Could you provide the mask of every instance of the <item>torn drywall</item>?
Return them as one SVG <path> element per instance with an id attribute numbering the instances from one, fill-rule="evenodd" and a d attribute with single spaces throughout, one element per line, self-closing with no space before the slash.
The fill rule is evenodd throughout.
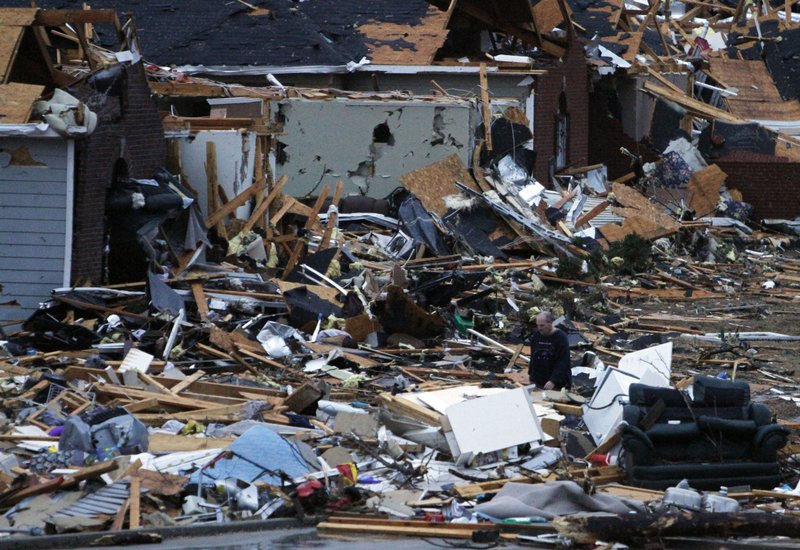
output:
<path id="1" fill-rule="evenodd" d="M 198 204 L 205 215 L 208 215 L 208 187 L 206 166 L 207 158 L 207 143 L 212 142 L 216 144 L 217 182 L 229 199 L 235 197 L 247 188 L 253 180 L 256 133 L 233 130 L 212 130 L 210 131 L 200 131 L 189 136 L 171 137 L 180 141 L 182 165 L 183 173 L 188 183 L 197 193 Z M 250 215 L 250 206 L 246 205 L 236 210 L 237 217 L 245 219 Z"/>
<path id="2" fill-rule="evenodd" d="M 385 196 L 400 184 L 401 175 L 456 153 L 468 166 L 470 151 L 472 107 L 469 102 L 461 101 L 449 103 L 414 101 L 360 101 L 344 100 L 326 101 L 286 100 L 280 103 L 276 117 L 283 122 L 283 133 L 278 137 L 277 176 L 288 175 L 289 179 L 285 192 L 297 196 L 311 194 L 326 184 L 332 187 L 339 179 L 345 182 L 345 193 L 357 193 L 377 197 Z M 429 127 L 429 132 L 420 131 Z"/>

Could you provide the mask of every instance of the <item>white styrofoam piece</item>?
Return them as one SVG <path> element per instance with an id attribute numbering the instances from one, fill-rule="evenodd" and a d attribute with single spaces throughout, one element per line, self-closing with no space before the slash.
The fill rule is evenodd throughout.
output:
<path id="1" fill-rule="evenodd" d="M 661 376 L 668 384 L 671 372 L 672 350 L 673 346 L 672 342 L 663 344 L 630 353 L 621 358 L 618 365 L 619 370 L 626 372 L 640 378 L 649 370 L 653 370 Z"/>
<path id="2" fill-rule="evenodd" d="M 482 397 L 506 391 L 508 391 L 502 388 L 481 388 L 477 386 L 461 386 L 452 388 L 415 394 L 417 401 L 430 408 L 444 415 L 447 408 L 453 405 L 475 397 Z M 399 396 L 405 398 L 407 394 Z"/>
<path id="3" fill-rule="evenodd" d="M 457 449 L 459 456 L 487 453 L 526 443 L 541 441 L 544 436 L 533 406 L 532 398 L 527 388 L 518 388 L 497 393 L 493 395 L 468 400 L 448 407 L 445 412 L 450 424 Z"/>

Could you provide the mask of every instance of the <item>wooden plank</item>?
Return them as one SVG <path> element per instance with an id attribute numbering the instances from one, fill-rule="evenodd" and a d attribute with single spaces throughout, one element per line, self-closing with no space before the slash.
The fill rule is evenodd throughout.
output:
<path id="1" fill-rule="evenodd" d="M 171 388 L 172 393 L 177 395 L 182 391 L 186 389 L 205 375 L 206 374 L 203 370 L 199 370 L 186 378 L 182 380 L 177 384 Z"/>
<path id="2" fill-rule="evenodd" d="M 141 372 L 137 372 L 139 378 L 145 383 L 155 388 L 159 392 L 167 395 L 176 396 L 172 391 L 164 386 L 159 382 L 149 375 L 145 373 Z"/>
<path id="3" fill-rule="evenodd" d="M 130 498 L 127 498 L 123 503 L 120 509 L 117 513 L 113 522 L 110 528 L 111 531 L 117 531 L 122 530 L 124 523 L 130 504 Z"/>
<path id="4" fill-rule="evenodd" d="M 196 438 L 198 437 L 179 436 L 164 434 L 150 434 L 149 439 L 149 447 L 148 451 L 152 453 L 164 453 L 194 451 L 225 448 L 235 441 L 237 437 L 216 438 L 206 437 Z"/>
<path id="5" fill-rule="evenodd" d="M 207 212 L 213 212 L 217 210 L 217 206 L 216 202 L 218 181 L 217 176 L 217 168 L 216 145 L 213 141 L 206 142 L 206 158 L 205 167 L 207 182 Z"/>
<path id="6" fill-rule="evenodd" d="M 125 398 L 132 400 L 151 398 L 155 399 L 160 405 L 170 406 L 187 409 L 206 409 L 213 406 L 213 402 L 192 399 L 176 396 L 160 394 L 128 387 L 119 387 L 108 384 L 99 384 L 95 386 L 94 391 L 99 394 Z"/>
<path id="7" fill-rule="evenodd" d="M 75 486 L 80 482 L 84 480 L 96 478 L 117 468 L 117 463 L 114 461 L 105 461 L 82 468 L 77 472 L 66 477 L 65 478 L 59 489 L 64 489 Z"/>
<path id="8" fill-rule="evenodd" d="M 320 210 L 329 193 L 329 189 L 326 184 L 323 188 L 314 205 L 312 215 L 308 217 L 304 227 L 307 230 L 313 229 L 317 223 L 319 210 Z M 286 264 L 282 278 L 285 279 L 291 272 L 300 257 L 305 245 L 302 240 L 298 240 L 292 253 Z"/>
<path id="9" fill-rule="evenodd" d="M 479 75 L 481 92 L 482 114 L 484 129 L 484 133 L 486 148 L 488 152 L 493 152 L 493 147 L 491 131 L 491 111 L 489 95 L 487 71 L 486 64 L 481 62 Z"/>
<path id="10" fill-rule="evenodd" d="M 243 205 L 261 189 L 258 183 L 247 188 L 234 198 L 212 214 L 205 220 L 207 227 L 212 227 L 224 220 L 224 218 L 232 213 L 239 207 Z"/>
<path id="11" fill-rule="evenodd" d="M 605 200 L 598 204 L 589 211 L 581 215 L 576 221 L 574 225 L 576 229 L 581 227 L 586 224 L 597 216 L 605 210 L 610 204 L 610 201 Z"/>
<path id="12" fill-rule="evenodd" d="M 116 11 L 112 9 L 93 9 L 89 10 L 77 9 L 65 9 L 61 10 L 38 10 L 35 19 L 35 24 L 50 27 L 59 27 L 69 23 L 81 24 L 86 23 L 98 24 L 99 23 L 114 24 L 117 19 Z"/>
<path id="13" fill-rule="evenodd" d="M 533 483 L 533 480 L 527 477 L 517 477 L 515 478 L 510 478 L 470 484 L 458 485 L 454 486 L 454 491 L 462 498 L 471 499 L 483 494 L 494 493 L 498 492 L 506 484 L 510 482 L 519 483 Z"/>
<path id="14" fill-rule="evenodd" d="M 203 285 L 201 282 L 193 282 L 191 285 L 192 294 L 197 305 L 201 320 L 206 321 L 209 310 L 207 300 L 205 296 Z"/>
<path id="15" fill-rule="evenodd" d="M 137 529 L 140 525 L 140 498 L 141 482 L 140 478 L 134 476 L 131 478 L 130 485 L 130 506 L 129 525 L 129 529 Z"/>
<path id="16" fill-rule="evenodd" d="M 241 230 L 242 233 L 248 233 L 264 217 L 269 207 L 278 195 L 280 194 L 281 190 L 288 180 L 288 176 L 284 175 L 275 184 L 273 188 L 264 200 L 260 202 L 258 206 L 254 210 L 250 217 Z"/>
<path id="17" fill-rule="evenodd" d="M 320 250 L 326 249 L 330 247 L 330 238 L 337 223 L 338 215 L 338 210 L 331 213 L 328 217 L 325 230 L 320 243 Z M 344 186 L 343 182 L 340 179 L 336 184 L 332 205 L 333 206 L 338 208 L 341 196 Z"/>

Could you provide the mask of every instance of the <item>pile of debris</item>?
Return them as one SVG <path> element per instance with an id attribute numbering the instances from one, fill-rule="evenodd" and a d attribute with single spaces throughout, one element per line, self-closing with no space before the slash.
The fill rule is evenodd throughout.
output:
<path id="1" fill-rule="evenodd" d="M 97 544 L 159 540 L 158 528 L 287 518 L 312 519 L 322 535 L 378 534 L 540 543 L 591 544 L 601 540 L 632 544 L 673 537 L 800 536 L 800 468 L 790 434 L 800 426 L 794 361 L 800 336 L 781 333 L 800 310 L 800 283 L 796 220 L 752 223 L 750 207 L 703 144 L 688 135 L 661 135 L 653 163 L 628 152 L 633 171 L 612 180 L 604 163 L 555 170 L 547 187 L 535 179 L 532 124 L 518 107 L 491 116 L 485 67 L 481 73 L 483 129 L 469 171 L 458 153 L 402 174 L 398 187 L 381 199 L 346 193 L 342 181 L 302 200 L 284 192 L 289 177 L 273 177 L 269 137 L 279 130 L 260 112 L 247 118 L 166 116 L 170 168 L 135 176 L 116 165 L 105 206 L 109 221 L 106 285 L 57 287 L 30 317 L 0 324 L 3 407 L 0 461 L 0 532 L 17 536 L 109 530 Z M 61 132 L 104 132 L 127 102 L 113 93 L 117 78 L 144 78 L 132 24 L 121 27 L 113 14 L 85 15 L 114 24 L 125 49 L 109 61 L 111 83 L 82 81 L 76 93 L 101 111 L 97 128 L 87 102 L 60 93 L 20 115 L 7 140 L 29 130 L 31 115 Z M 531 384 L 529 369 L 534 319 L 549 311 L 569 341 L 572 365 L 569 390 L 547 392 Z M 252 143 L 235 132 L 244 157 L 233 182 L 222 179 L 216 142 L 203 142 L 204 163 L 182 158 L 179 140 L 195 141 L 197 129 L 253 128 Z M 238 90 L 243 96 L 340 98 L 346 93 L 284 87 Z M 708 116 L 710 111 L 669 86 L 644 90 Z M 19 28 L 69 23 L 39 12 L 22 10 Z M 654 6 L 632 36 L 645 44 L 651 23 L 664 42 Z M 720 147 L 714 133 L 734 132 L 719 122 L 695 130 Z M 617 15 L 613 35 L 630 33 L 638 18 Z M 101 62 L 80 31 L 76 38 L 90 67 Z M 35 158 L 15 148 L 12 169 L 27 170 Z M 206 186 L 185 175 L 202 163 Z M 74 143 L 64 138 L 65 157 L 75 162 Z M 216 89 L 218 85 L 185 78 L 186 84 Z M 386 98 L 377 92 L 358 94 L 358 100 Z M 563 53 L 557 35 L 544 42 Z M 150 67 L 150 78 L 164 77 L 164 69 Z M 442 97 L 413 98 L 435 105 Z M 733 120 L 717 108 L 712 118 Z M 378 132 L 373 146 L 391 139 Z M 27 88 L 26 100 L 43 93 Z M 772 144 L 787 142 L 773 131 Z"/>
<path id="2" fill-rule="evenodd" d="M 787 428 L 773 423 L 768 408 L 751 400 L 747 379 L 795 384 L 750 345 L 755 341 L 800 339 L 775 333 L 715 332 L 693 327 L 754 322 L 734 315 L 763 313 L 772 303 L 796 304 L 799 262 L 784 252 L 792 237 L 753 229 L 730 218 L 683 222 L 621 182 L 606 182 L 601 169 L 591 167 L 566 178 L 562 191 L 547 191 L 510 160 L 502 160 L 478 182 L 453 158 L 403 177 L 404 187 L 380 202 L 323 191 L 311 207 L 280 193 L 283 180 L 267 189 L 263 179 L 207 216 L 207 259 L 173 253 L 157 229 L 146 251 L 152 268 L 144 282 L 60 289 L 17 330 L 4 333 L 5 422 L 1 502 L 10 533 L 32 533 L 148 527 L 325 514 L 320 533 L 361 533 L 468 538 L 483 530 L 502 540 L 548 540 L 555 533 L 579 543 L 602 539 L 636 543 L 636 537 L 762 534 L 797 536 L 796 489 L 771 490 L 797 478 L 793 465 L 776 455 L 788 442 Z M 529 385 L 527 373 L 533 317 L 544 310 L 555 312 L 574 352 L 572 392 L 544 392 Z M 692 303 L 697 317 L 664 313 L 667 302 Z M 247 221 L 231 217 L 236 208 L 254 198 L 253 213 Z M 711 448 L 688 451 L 694 437 L 706 433 Z M 738 515 L 741 505 L 786 514 Z M 598 518 L 573 515 L 600 509 L 617 515 Z M 721 462 L 717 473 L 694 463 Z M 708 308 L 706 299 L 734 303 Z M 722 369 L 722 380 L 704 375 Z M 447 181 L 453 193 L 441 196 Z"/>

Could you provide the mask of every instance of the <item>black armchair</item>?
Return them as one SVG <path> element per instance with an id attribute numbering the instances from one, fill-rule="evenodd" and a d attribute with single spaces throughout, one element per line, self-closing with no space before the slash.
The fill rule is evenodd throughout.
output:
<path id="1" fill-rule="evenodd" d="M 670 488 L 686 478 L 695 489 L 717 489 L 722 486 L 749 485 L 754 488 L 774 488 L 780 481 L 777 453 L 788 441 L 788 430 L 772 422 L 770 410 L 763 404 L 751 403 L 749 385 L 745 382 L 733 382 L 702 376 L 695 380 L 692 400 L 677 389 L 652 387 L 639 384 L 632 384 L 629 391 L 630 404 L 624 406 L 622 441 L 627 482 L 632 485 L 656 489 Z"/>

